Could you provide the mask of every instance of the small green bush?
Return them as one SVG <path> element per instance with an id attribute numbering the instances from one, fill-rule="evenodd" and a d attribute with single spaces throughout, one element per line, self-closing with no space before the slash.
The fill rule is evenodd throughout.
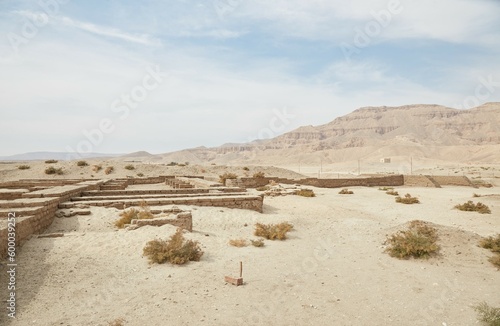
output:
<path id="1" fill-rule="evenodd" d="M 343 190 L 339 191 L 339 194 L 354 194 L 353 191 L 351 191 L 347 189 L 341 189 Z"/>
<path id="2" fill-rule="evenodd" d="M 500 308 L 493 307 L 489 305 L 485 302 L 482 302 L 476 306 L 473 307 L 474 309 L 478 314 L 478 319 L 483 323 L 488 326 L 500 326 Z"/>
<path id="3" fill-rule="evenodd" d="M 254 235 L 270 240 L 284 240 L 287 238 L 286 234 L 293 229 L 293 225 L 287 222 L 283 222 L 278 224 L 268 224 L 256 223 L 255 227 Z"/>
<path id="4" fill-rule="evenodd" d="M 474 211 L 478 212 L 482 214 L 488 214 L 492 213 L 488 206 L 480 202 L 479 201 L 476 205 L 471 201 L 467 201 L 466 203 L 457 205 L 456 204 L 455 208 L 462 211 Z"/>
<path id="5" fill-rule="evenodd" d="M 77 166 L 82 167 L 90 165 L 85 161 L 82 160 L 77 162 Z"/>
<path id="6" fill-rule="evenodd" d="M 30 169 L 30 166 L 28 165 L 22 165 L 18 166 L 18 169 L 21 170 L 25 170 Z"/>
<path id="7" fill-rule="evenodd" d="M 294 192 L 294 195 L 296 195 L 304 197 L 315 197 L 315 194 L 313 190 L 311 189 L 301 189 Z"/>
<path id="8" fill-rule="evenodd" d="M 395 200 L 397 203 L 410 204 L 416 204 L 421 202 L 416 197 L 412 197 L 408 192 L 403 198 L 399 196 L 396 197 Z"/>
<path id="9" fill-rule="evenodd" d="M 418 258 L 427 258 L 437 253 L 440 249 L 440 247 L 437 243 L 438 238 L 437 229 L 430 226 L 425 222 L 416 220 L 410 222 L 410 224 L 407 230 L 400 231 L 387 238 L 386 242 L 388 245 L 386 251 L 391 256 L 401 259 L 407 259 L 411 257 Z"/>
<path id="10" fill-rule="evenodd" d="M 160 240 L 156 239 L 148 242 L 143 250 L 143 254 L 149 259 L 150 263 L 156 263 L 161 264 L 167 262 L 174 264 L 181 265 L 186 263 L 189 261 L 199 261 L 203 254 L 198 241 L 186 240 L 184 238 L 182 229 L 178 228 L 175 234 L 171 236 L 169 240 Z"/>
<path id="11" fill-rule="evenodd" d="M 62 168 L 57 168 L 50 166 L 52 167 L 47 167 L 45 170 L 45 174 L 51 175 L 55 174 L 60 175 L 64 174 Z"/>

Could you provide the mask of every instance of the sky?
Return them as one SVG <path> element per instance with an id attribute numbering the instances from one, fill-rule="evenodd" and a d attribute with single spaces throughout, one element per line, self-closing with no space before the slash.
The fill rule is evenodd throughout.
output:
<path id="1" fill-rule="evenodd" d="M 500 101 L 500 1 L 496 0 L 358 0 L 352 1 L 324 0 L 152 0 L 146 1 L 0 0 L 0 156 L 34 151 L 124 153 L 144 150 L 155 154 L 202 146 L 210 147 L 274 137 L 302 126 L 325 124 L 360 107 L 417 104 L 438 104 L 460 109 L 467 109 L 486 102 Z"/>

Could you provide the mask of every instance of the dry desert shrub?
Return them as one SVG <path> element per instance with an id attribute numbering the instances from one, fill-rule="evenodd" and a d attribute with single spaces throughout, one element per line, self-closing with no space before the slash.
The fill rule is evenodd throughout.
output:
<path id="1" fill-rule="evenodd" d="M 354 194 L 353 191 L 351 191 L 346 188 L 344 190 L 343 188 L 340 192 L 339 190 L 339 194 Z"/>
<path id="2" fill-rule="evenodd" d="M 244 172 L 245 171 L 249 171 L 250 169 L 247 167 L 243 167 Z"/>
<path id="3" fill-rule="evenodd" d="M 257 191 L 266 191 L 270 189 L 270 187 L 268 186 L 264 186 L 256 188 Z"/>
<path id="4" fill-rule="evenodd" d="M 57 163 L 58 161 L 59 160 L 49 159 L 51 160 L 46 160 L 45 163 L 50 164 Z"/>
<path id="5" fill-rule="evenodd" d="M 489 305 L 485 302 L 482 302 L 476 306 L 473 307 L 474 309 L 478 314 L 478 318 L 484 325 L 491 326 L 500 326 L 500 308 L 493 307 Z"/>
<path id="6" fill-rule="evenodd" d="M 476 193 L 473 193 L 473 196 L 474 198 L 481 197 L 481 195 Z"/>
<path id="7" fill-rule="evenodd" d="M 489 258 L 489 261 L 494 265 L 499 268 L 500 268 L 500 234 L 497 234 L 496 238 L 491 236 L 486 238 L 481 239 L 480 244 L 479 242 L 480 247 L 487 249 L 491 251 L 496 254 L 494 256 Z"/>
<path id="8" fill-rule="evenodd" d="M 125 320 L 122 318 L 118 318 L 110 322 L 108 322 L 108 326 L 124 326 L 124 324 Z"/>
<path id="9" fill-rule="evenodd" d="M 140 177 L 144 177 L 144 174 L 142 173 L 138 173 L 137 176 Z"/>
<path id="10" fill-rule="evenodd" d="M 116 221 L 115 222 L 115 226 L 119 228 L 123 228 L 125 225 L 130 224 L 133 219 L 151 219 L 155 216 L 151 213 L 150 209 L 144 201 L 140 206 L 140 209 L 132 208 L 131 208 L 120 213 L 120 217 L 121 218 Z"/>
<path id="11" fill-rule="evenodd" d="M 128 170 L 134 170 L 135 168 L 133 165 L 129 164 L 130 165 L 126 165 L 124 168 Z"/>
<path id="12" fill-rule="evenodd" d="M 500 254 L 497 254 L 493 256 L 488 259 L 488 261 L 498 268 L 500 269 Z"/>
<path id="13" fill-rule="evenodd" d="M 250 240 L 252 245 L 255 247 L 263 247 L 264 245 L 264 241 L 263 239 L 260 239 L 256 240 Z"/>
<path id="14" fill-rule="evenodd" d="M 30 166 L 28 165 L 22 165 L 18 166 L 18 169 L 23 170 L 31 169 L 30 168 Z"/>
<path id="15" fill-rule="evenodd" d="M 231 239 L 229 242 L 230 245 L 236 247 L 244 247 L 248 246 L 247 240 L 243 239 Z"/>
<path id="16" fill-rule="evenodd" d="M 293 229 L 293 225 L 287 222 L 283 222 L 278 224 L 268 224 L 256 223 L 255 228 L 254 235 L 270 240 L 285 240 L 287 232 L 291 231 Z"/>
<path id="17" fill-rule="evenodd" d="M 110 167 L 106 167 L 105 171 L 104 171 L 106 175 L 107 175 L 111 174 L 114 170 L 114 167 L 112 166 L 108 166 Z"/>
<path id="18" fill-rule="evenodd" d="M 482 214 L 489 214 L 492 212 L 491 211 L 488 206 L 480 202 L 476 203 L 475 205 L 472 201 L 468 201 L 465 203 L 456 205 L 455 208 L 462 211 L 474 211 L 478 212 Z"/>
<path id="19" fill-rule="evenodd" d="M 397 191 L 391 190 L 389 191 L 387 191 L 386 194 L 394 196 L 399 196 L 399 193 Z"/>
<path id="20" fill-rule="evenodd" d="M 90 165 L 86 162 L 87 161 L 82 160 L 77 162 L 77 166 L 82 167 Z"/>
<path id="21" fill-rule="evenodd" d="M 265 173 L 261 171 L 257 172 L 253 174 L 253 178 L 263 178 L 265 177 Z"/>
<path id="22" fill-rule="evenodd" d="M 295 191 L 295 193 L 294 194 L 299 196 L 306 197 L 315 197 L 315 194 L 313 190 L 309 189 L 302 189 Z"/>
<path id="23" fill-rule="evenodd" d="M 96 173 L 100 171 L 102 168 L 102 166 L 100 165 L 93 165 L 92 168 L 93 172 L 97 172 Z"/>
<path id="24" fill-rule="evenodd" d="M 411 257 L 418 258 L 427 258 L 439 251 L 440 247 L 437 243 L 438 238 L 437 229 L 428 225 L 426 222 L 415 220 L 410 222 L 410 224 L 407 230 L 400 231 L 387 238 L 386 242 L 390 246 L 385 250 L 392 256 L 401 259 L 407 259 Z"/>
<path id="25" fill-rule="evenodd" d="M 397 203 L 410 204 L 416 204 L 421 202 L 416 197 L 412 197 L 408 192 L 404 197 L 397 196 L 395 199 L 395 200 Z"/>
<path id="26" fill-rule="evenodd" d="M 395 189 L 392 187 L 379 187 L 378 190 L 385 191 L 389 191 Z"/>
<path id="27" fill-rule="evenodd" d="M 162 240 L 156 239 L 148 242 L 143 250 L 143 254 L 149 259 L 150 263 L 156 263 L 161 264 L 167 262 L 174 264 L 181 265 L 186 263 L 189 261 L 199 261 L 203 254 L 198 241 L 189 240 L 185 240 L 182 229 L 178 228 L 174 235 L 171 236 L 169 240 Z"/>
<path id="28" fill-rule="evenodd" d="M 219 182 L 225 185 L 227 179 L 236 179 L 237 177 L 237 175 L 233 173 L 225 173 L 221 175 L 219 175 Z"/>
<path id="29" fill-rule="evenodd" d="M 52 175 L 54 174 L 61 175 L 64 173 L 62 169 L 63 168 L 57 168 L 50 166 L 52 167 L 47 167 L 45 170 L 45 174 Z"/>

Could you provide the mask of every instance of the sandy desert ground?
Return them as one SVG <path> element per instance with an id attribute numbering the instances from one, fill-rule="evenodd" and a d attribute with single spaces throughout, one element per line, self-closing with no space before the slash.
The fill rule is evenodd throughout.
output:
<path id="1" fill-rule="evenodd" d="M 496 188 L 444 187 L 440 189 L 397 187 L 400 193 L 408 192 L 422 200 L 418 205 L 395 204 L 394 198 L 375 188 L 355 187 L 353 195 L 340 195 L 337 189 L 313 188 L 318 197 L 306 198 L 297 196 L 265 197 L 263 214 L 252 211 L 211 207 L 180 207 L 192 210 L 194 231 L 185 235 L 187 239 L 199 240 L 205 252 L 201 260 L 181 266 L 149 264 L 141 252 L 147 241 L 157 238 L 166 239 L 176 231 L 173 226 L 152 227 L 148 226 L 135 230 L 117 230 L 113 224 L 119 215 L 119 210 L 93 207 L 91 215 L 56 219 L 45 233 L 63 232 L 66 236 L 58 238 L 33 238 L 17 250 L 18 314 L 15 321 L 2 314 L 0 320 L 1 325 L 105 325 L 121 317 L 126 325 L 473 325 L 478 324 L 473 305 L 485 301 L 493 306 L 500 306 L 500 271 L 487 261 L 492 253 L 477 246 L 480 237 L 500 233 L 500 191 Z M 439 230 L 441 255 L 427 260 L 398 260 L 384 253 L 386 236 L 404 227 L 405 223 L 415 219 L 433 222 Z M 290 221 L 295 228 L 286 241 L 266 241 L 263 248 L 250 247 L 238 248 L 228 245 L 228 240 L 239 238 L 254 239 L 253 232 L 255 222 L 272 223 Z M 474 192 L 483 196 L 479 199 L 491 207 L 492 214 L 456 211 L 453 206 L 471 199 Z M 224 283 L 224 275 L 238 276 L 240 260 L 243 264 L 244 286 L 237 287 Z M 5 285 L 6 273 L 1 272 L 1 283 Z"/>

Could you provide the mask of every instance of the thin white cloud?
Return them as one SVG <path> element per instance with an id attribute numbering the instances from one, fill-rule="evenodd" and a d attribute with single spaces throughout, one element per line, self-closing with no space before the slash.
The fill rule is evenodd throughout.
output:
<path id="1" fill-rule="evenodd" d="M 115 38 L 130 42 L 146 45 L 154 46 L 161 45 L 161 41 L 158 39 L 147 34 L 133 34 L 122 31 L 118 29 L 75 20 L 68 17 L 61 17 L 60 22 L 66 26 L 77 28 L 87 32 L 108 37 Z"/>

